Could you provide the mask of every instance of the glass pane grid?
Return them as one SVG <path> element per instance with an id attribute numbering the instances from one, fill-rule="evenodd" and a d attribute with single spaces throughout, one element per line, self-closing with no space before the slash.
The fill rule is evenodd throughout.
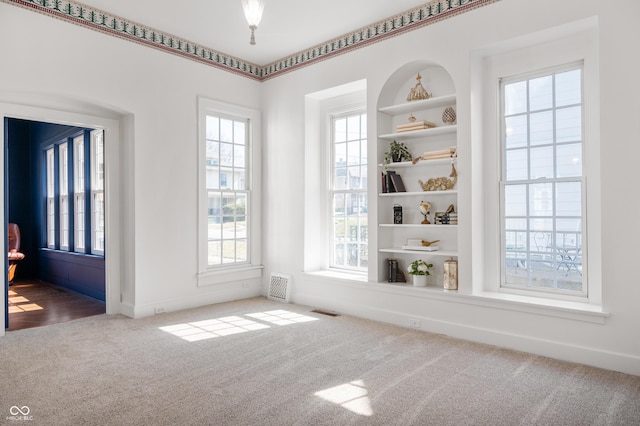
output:
<path id="1" fill-rule="evenodd" d="M 584 294 L 582 270 L 582 221 L 583 211 L 582 140 L 581 69 L 507 83 L 503 84 L 504 118 L 503 210 L 504 214 L 503 231 L 503 286 L 579 293 Z"/>
<path id="2" fill-rule="evenodd" d="M 365 271 L 368 265 L 368 246 L 367 165 L 366 114 L 356 113 L 332 118 L 332 187 L 331 196 L 332 202 L 331 225 L 332 233 L 331 256 L 330 262 L 331 267 L 357 271 Z"/>

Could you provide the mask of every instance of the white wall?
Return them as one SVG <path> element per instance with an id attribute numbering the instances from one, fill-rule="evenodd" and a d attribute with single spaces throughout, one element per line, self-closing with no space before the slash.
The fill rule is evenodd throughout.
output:
<path id="1" fill-rule="evenodd" d="M 422 329 L 640 375 L 640 340 L 636 337 L 640 324 L 640 290 L 635 256 L 640 235 L 640 225 L 632 217 L 640 206 L 634 168 L 640 154 L 638 108 L 640 89 L 635 76 L 640 62 L 636 54 L 640 32 L 632 17 L 640 16 L 640 4 L 630 0 L 605 3 L 595 0 L 559 2 L 552 0 L 505 0 L 267 81 L 263 84 L 264 140 L 265 227 L 264 242 L 265 276 L 272 272 L 293 273 L 292 299 L 296 302 L 408 326 L 410 317 L 420 319 Z M 435 62 L 448 70 L 454 80 L 458 97 L 458 145 L 461 153 L 479 153 L 471 150 L 472 131 L 471 120 L 479 113 L 472 109 L 472 58 L 486 47 L 591 18 L 597 21 L 599 38 L 601 116 L 602 238 L 601 257 L 603 310 L 610 314 L 607 318 L 576 315 L 557 309 L 526 308 L 521 305 L 486 301 L 471 294 L 483 286 L 482 259 L 471 247 L 483 247 L 477 240 L 482 220 L 462 220 L 459 230 L 461 293 L 455 296 L 409 289 L 398 289 L 375 282 L 357 283 L 304 273 L 304 218 L 305 134 L 304 95 L 366 78 L 369 113 L 370 152 L 376 152 L 375 129 L 376 103 L 385 82 L 397 68 L 416 60 Z M 477 194 L 472 193 L 472 165 L 479 167 L 479 163 L 461 154 L 458 165 L 460 218 L 469 218 L 477 208 Z M 370 223 L 376 224 L 376 201 L 373 195 L 369 201 Z M 369 194 L 377 194 L 374 181 Z"/>
<path id="2" fill-rule="evenodd" d="M 118 178 L 123 191 L 120 221 L 115 221 L 124 240 L 120 247 L 112 247 L 106 255 L 107 264 L 121 260 L 123 266 L 114 281 L 117 302 L 121 291 L 123 298 L 121 306 L 112 306 L 111 312 L 120 312 L 137 317 L 153 314 L 157 306 L 168 311 L 222 301 L 260 295 L 260 280 L 248 281 L 248 288 L 228 283 L 204 287 L 197 287 L 197 97 L 203 97 L 259 109 L 260 84 L 249 79 L 59 20 L 0 2 L 0 59 L 0 102 L 18 103 L 84 113 L 120 116 L 122 172 Z"/>

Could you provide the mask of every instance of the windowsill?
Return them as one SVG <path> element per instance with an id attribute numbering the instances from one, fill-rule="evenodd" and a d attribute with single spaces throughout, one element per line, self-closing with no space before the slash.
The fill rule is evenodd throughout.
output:
<path id="1" fill-rule="evenodd" d="M 197 287 L 203 287 L 237 281 L 259 278 L 262 276 L 263 265 L 247 265 L 242 267 L 230 267 L 218 270 L 210 270 L 198 273 L 197 276 Z"/>
<path id="2" fill-rule="evenodd" d="M 323 271 L 306 272 L 310 277 L 331 279 L 334 283 L 348 287 L 364 289 L 381 293 L 392 294 L 414 298 L 422 298 L 489 308 L 567 319 L 596 324 L 603 324 L 610 315 L 599 306 L 586 303 L 548 299 L 536 297 L 490 292 L 480 292 L 472 294 L 468 294 L 453 290 L 445 290 L 441 287 L 430 286 L 424 287 L 415 287 L 409 284 L 401 284 L 381 282 L 369 282 L 365 276 L 350 274 L 341 272 Z"/>
<path id="3" fill-rule="evenodd" d="M 312 276 L 319 277 L 323 277 L 341 280 L 342 281 L 354 282 L 363 283 L 367 283 L 368 279 L 366 275 L 362 274 L 350 273 L 341 271 L 333 270 L 320 270 L 318 271 L 311 271 L 306 273 Z"/>

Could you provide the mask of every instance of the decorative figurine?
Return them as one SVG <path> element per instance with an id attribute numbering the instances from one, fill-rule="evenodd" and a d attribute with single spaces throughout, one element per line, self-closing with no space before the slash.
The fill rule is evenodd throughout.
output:
<path id="1" fill-rule="evenodd" d="M 416 86 L 411 89 L 407 98 L 407 101 L 411 101 L 429 99 L 432 95 L 426 91 L 426 89 L 422 86 L 421 81 L 422 78 L 419 72 L 416 78 L 417 82 Z"/>
<path id="2" fill-rule="evenodd" d="M 428 220 L 428 216 L 430 212 L 431 207 L 430 203 L 422 201 L 419 207 L 421 213 L 424 217 L 424 220 L 420 223 L 423 224 L 430 224 L 430 221 Z"/>
<path id="3" fill-rule="evenodd" d="M 449 125 L 454 124 L 456 121 L 457 117 L 456 112 L 452 106 L 447 106 L 443 112 L 442 116 L 442 120 L 444 124 Z"/>

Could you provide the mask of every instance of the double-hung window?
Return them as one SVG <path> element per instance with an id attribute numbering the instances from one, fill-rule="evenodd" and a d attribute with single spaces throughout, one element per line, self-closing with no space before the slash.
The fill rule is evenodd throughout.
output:
<path id="1" fill-rule="evenodd" d="M 74 183 L 74 239 L 75 247 L 74 251 L 84 253 L 85 249 L 85 168 L 84 143 L 84 134 L 73 138 L 73 143 L 74 153 L 73 157 Z"/>
<path id="2" fill-rule="evenodd" d="M 56 232 L 57 228 L 56 223 L 56 208 L 55 185 L 55 155 L 54 148 L 52 147 L 45 151 L 46 183 L 46 224 L 47 228 L 46 237 L 46 244 L 48 248 L 54 249 L 56 246 Z"/>
<path id="3" fill-rule="evenodd" d="M 522 76 L 501 79 L 502 156 L 501 194 L 502 270 L 501 287 L 506 288 L 542 291 L 581 296 L 586 296 L 585 194 L 585 179 L 583 171 L 583 69 L 580 63 Z"/>
<path id="4" fill-rule="evenodd" d="M 60 226 L 60 240 L 59 242 L 61 250 L 68 250 L 70 242 L 69 237 L 69 188 L 68 147 L 68 143 L 66 142 L 60 144 L 58 148 L 59 176 L 59 192 Z"/>
<path id="5" fill-rule="evenodd" d="M 256 222 L 255 212 L 259 210 L 259 182 L 252 178 L 255 173 L 259 173 L 259 145 L 257 136 L 259 132 L 259 115 L 257 111 L 201 98 L 199 102 L 199 166 L 200 186 L 199 221 L 199 285 L 208 285 L 236 279 L 254 278 L 260 276 L 261 272 L 258 234 L 252 231 Z M 223 275 L 232 270 L 236 272 L 227 276 Z M 238 269 L 246 272 L 238 273 Z"/>
<path id="6" fill-rule="evenodd" d="M 90 169 L 91 173 L 91 254 L 104 254 L 105 240 L 105 215 L 104 192 L 104 130 L 95 130 L 91 132 L 91 145 L 90 149 L 91 159 Z"/>
<path id="7" fill-rule="evenodd" d="M 332 181 L 330 193 L 332 202 L 331 221 L 331 258 L 330 267 L 355 271 L 366 272 L 368 264 L 368 223 L 367 182 L 367 114 L 360 111 L 331 117 L 331 171 Z"/>

